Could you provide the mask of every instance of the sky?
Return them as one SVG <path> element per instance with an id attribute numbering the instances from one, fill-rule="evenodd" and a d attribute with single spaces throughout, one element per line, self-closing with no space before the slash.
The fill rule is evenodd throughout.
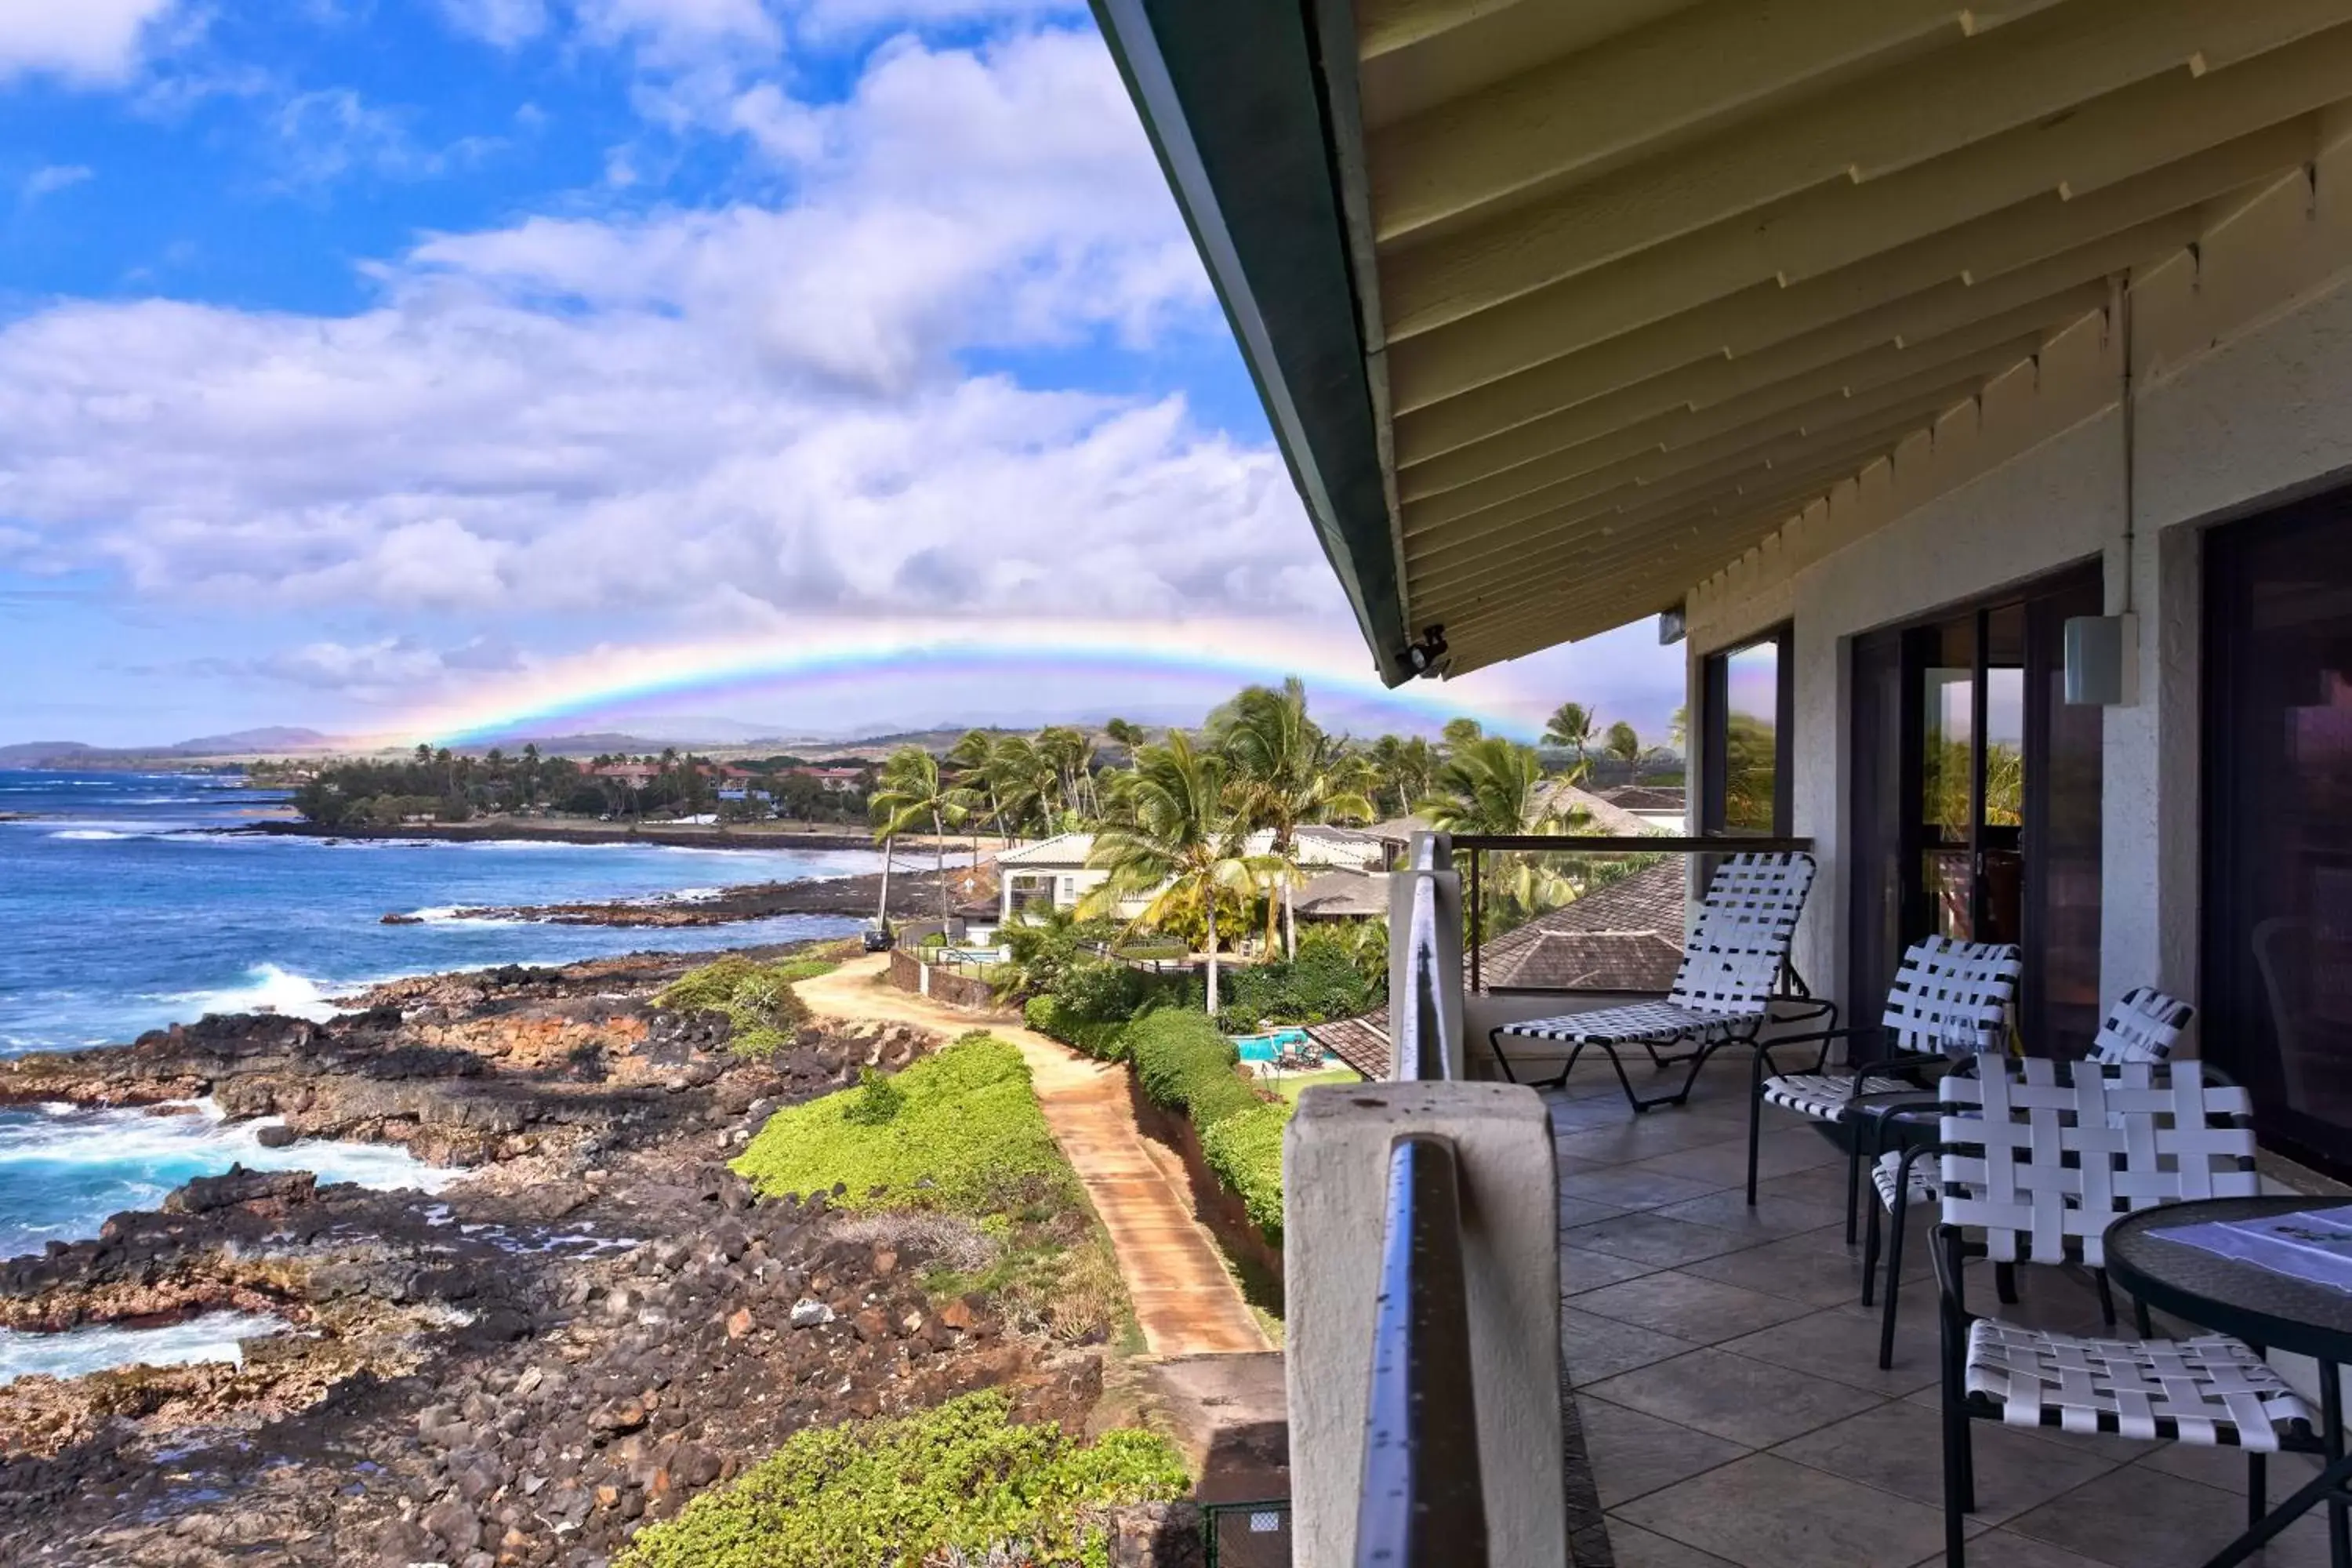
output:
<path id="1" fill-rule="evenodd" d="M 1234 685 L 1232 654 L 1308 669 L 1359 725 L 1433 726 L 1437 693 L 1387 709 L 1138 120 L 1083 4 L 1018 0 L 0 0 L 0 739 L 144 744 L 268 723 L 365 735 L 552 707 L 594 723 L 694 713 L 795 735 L 1046 717 L 1183 719 Z M 1570 698 L 1663 739 L 1683 667 L 1647 624 L 1449 683 L 1443 700 L 1529 726 Z M 975 652 L 959 667 L 874 655 L 853 679 L 801 679 L 782 651 L 824 648 L 882 625 L 946 628 Z M 774 678 L 583 703 L 618 671 L 753 647 L 779 649 Z M 1100 658 L 1103 626 L 1149 626 L 1157 647 L 1216 647 L 1214 668 Z M 1037 654 L 1057 619 L 1091 627 L 1059 659 Z M 998 667 L 987 650 L 1017 622 L 1022 654 Z"/>

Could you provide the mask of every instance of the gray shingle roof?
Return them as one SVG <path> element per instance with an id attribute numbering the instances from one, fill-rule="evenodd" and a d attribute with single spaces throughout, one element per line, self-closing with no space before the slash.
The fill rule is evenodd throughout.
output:
<path id="1" fill-rule="evenodd" d="M 1685 870 L 1679 858 L 1670 858 L 1543 915 L 1482 945 L 1480 982 L 1486 987 L 1580 988 L 1656 992 L 1669 990 L 1681 962 L 1685 927 Z"/>
<path id="2" fill-rule="evenodd" d="M 1391 1070 L 1391 1049 L 1384 1010 L 1355 1017 L 1307 1026 L 1305 1031 L 1319 1047 L 1371 1081 L 1386 1081 Z"/>

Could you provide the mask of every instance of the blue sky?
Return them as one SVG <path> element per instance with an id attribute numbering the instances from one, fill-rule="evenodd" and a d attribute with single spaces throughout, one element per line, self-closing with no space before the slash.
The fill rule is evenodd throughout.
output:
<path id="1" fill-rule="evenodd" d="M 137 742 L 268 722 L 359 731 L 586 651 L 748 637 L 811 638 L 865 616 L 1129 616 L 1327 627 L 1336 647 L 1354 637 L 1158 171 L 1083 5 L 1009 0 L 0 0 L 0 738 Z M 1680 662 L 1643 627 L 1477 678 L 1480 698 L 1528 705 L 1575 696 L 1655 730 L 1679 697 Z M 777 689 L 734 716 L 794 731 L 933 719 L 919 680 L 843 708 Z M 1107 679 L 1102 712 L 1136 703 Z"/>

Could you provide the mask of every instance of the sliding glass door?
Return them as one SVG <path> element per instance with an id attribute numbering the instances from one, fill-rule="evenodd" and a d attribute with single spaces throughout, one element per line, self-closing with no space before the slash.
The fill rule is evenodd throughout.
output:
<path id="1" fill-rule="evenodd" d="M 2100 722 L 2098 710 L 2063 704 L 2063 620 L 2100 612 L 2100 577 L 2093 567 L 1857 639 L 1853 647 L 1852 963 L 1849 1003 L 1860 1018 L 1875 1019 L 1905 947 L 1927 934 L 2024 945 L 2028 957 L 2017 1026 L 2029 1052 L 2079 1057 L 2096 1028 L 2098 1005 Z"/>
<path id="2" fill-rule="evenodd" d="M 2204 1051 L 2249 1086 L 2265 1142 L 2340 1174 L 2352 1166 L 2352 493 L 2341 493 L 2214 531 L 2206 541 L 2206 605 Z"/>

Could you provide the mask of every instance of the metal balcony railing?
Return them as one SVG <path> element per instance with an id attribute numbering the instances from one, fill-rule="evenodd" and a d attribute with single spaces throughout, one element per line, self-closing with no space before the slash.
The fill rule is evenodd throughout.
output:
<path id="1" fill-rule="evenodd" d="M 1391 1147 L 1375 1336 L 1370 1374 L 1368 1426 L 1356 1534 L 1358 1568 L 1483 1568 L 1487 1557 L 1456 1147 L 1450 1137 L 1413 1132 L 1398 1138 Z M 1403 990 L 1396 1009 L 1393 1077 L 1400 1081 L 1446 1079 L 1459 1056 L 1449 1024 L 1448 989 L 1459 986 L 1458 963 L 1445 936 L 1452 856 L 1442 835 L 1416 836 L 1406 868 L 1414 880 L 1402 955 L 1391 980 Z"/>

